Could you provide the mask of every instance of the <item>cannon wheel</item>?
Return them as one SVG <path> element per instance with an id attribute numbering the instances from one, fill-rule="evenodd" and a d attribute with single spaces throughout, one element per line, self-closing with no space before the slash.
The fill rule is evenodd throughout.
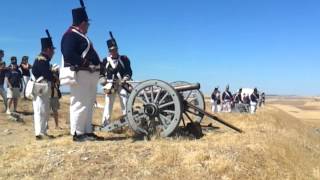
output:
<path id="1" fill-rule="evenodd" d="M 165 137 L 170 136 L 176 129 L 180 123 L 182 111 L 182 107 L 178 92 L 170 85 L 168 83 L 158 80 L 147 80 L 137 85 L 132 91 L 128 99 L 127 104 L 127 117 L 130 127 L 137 133 L 142 134 L 152 135 L 156 134 Z"/>
<path id="2" fill-rule="evenodd" d="M 182 95 L 183 99 L 189 103 L 190 103 L 199 108 L 205 110 L 205 102 L 204 97 L 201 91 L 199 90 L 188 90 L 190 91 L 186 91 L 178 92 Z M 201 123 L 202 119 L 203 121 L 204 116 L 203 114 L 195 110 L 188 109 L 183 111 L 183 115 L 182 116 L 183 120 L 187 120 L 188 119 L 195 122 Z M 190 83 L 183 81 L 177 81 L 170 83 L 173 87 L 178 86 L 190 85 L 192 83 Z"/>

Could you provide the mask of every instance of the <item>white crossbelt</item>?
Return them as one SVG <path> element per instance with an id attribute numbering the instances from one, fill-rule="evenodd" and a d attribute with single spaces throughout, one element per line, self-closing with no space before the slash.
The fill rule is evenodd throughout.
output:
<path id="1" fill-rule="evenodd" d="M 90 50 L 90 46 L 91 44 L 89 39 L 84 35 L 75 29 L 72 29 L 72 31 L 76 33 L 82 37 L 85 38 L 88 44 L 86 48 L 82 53 L 81 57 L 84 58 L 85 58 L 85 57 L 89 51 Z"/>

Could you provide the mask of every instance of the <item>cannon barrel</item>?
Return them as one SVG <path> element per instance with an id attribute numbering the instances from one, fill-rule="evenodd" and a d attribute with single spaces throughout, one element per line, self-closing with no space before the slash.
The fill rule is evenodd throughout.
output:
<path id="1" fill-rule="evenodd" d="M 193 83 L 195 84 L 181 85 L 172 87 L 178 92 L 189 91 L 195 90 L 199 90 L 200 88 L 200 83 Z M 129 93 L 131 93 L 131 90 L 130 90 L 125 86 L 122 85 L 122 89 L 123 88 Z M 156 90 L 152 93 L 156 93 L 158 91 Z M 151 93 L 147 91 L 146 93 L 149 94 Z"/>
<path id="2" fill-rule="evenodd" d="M 175 86 L 174 89 L 179 92 L 185 91 L 198 90 L 200 89 L 200 83 L 195 83 L 193 84 L 187 85 Z"/>

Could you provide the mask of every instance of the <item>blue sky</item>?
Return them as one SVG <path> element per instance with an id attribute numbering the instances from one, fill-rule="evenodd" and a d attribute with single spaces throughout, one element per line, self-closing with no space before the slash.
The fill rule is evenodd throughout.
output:
<path id="1" fill-rule="evenodd" d="M 129 56 L 134 72 L 134 80 L 144 80 L 152 78 L 161 79 L 169 82 L 180 80 L 192 82 L 200 82 L 204 92 L 209 93 L 216 86 L 223 88 L 228 83 L 233 91 L 240 87 L 256 87 L 271 94 L 320 95 L 320 89 L 320 20 L 320 1 L 314 0 L 190 0 L 163 0 L 159 1 L 141 0 L 110 0 L 106 1 L 90 0 L 85 0 L 89 17 L 92 20 L 88 34 L 99 54 L 101 59 L 107 54 L 106 47 L 106 41 L 108 37 L 108 31 L 112 30 L 120 48 L 120 52 Z M 0 13 L 1 20 L 0 37 L 0 48 L 5 50 L 5 60 L 9 61 L 10 56 L 15 55 L 20 60 L 23 55 L 31 56 L 31 62 L 40 51 L 40 38 L 45 36 L 44 29 L 48 28 L 52 35 L 57 50 L 52 63 L 60 63 L 60 41 L 63 34 L 72 22 L 71 9 L 79 6 L 79 2 L 75 0 L 11 0 L 2 2 Z"/>

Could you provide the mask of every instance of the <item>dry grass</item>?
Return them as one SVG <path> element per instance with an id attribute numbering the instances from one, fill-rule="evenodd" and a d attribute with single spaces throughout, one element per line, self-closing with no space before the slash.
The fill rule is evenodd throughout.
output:
<path id="1" fill-rule="evenodd" d="M 216 124 L 221 128 L 213 132 L 209 132 L 201 140 L 190 140 L 183 138 L 154 139 L 150 141 L 134 141 L 126 134 L 98 133 L 111 140 L 100 142 L 73 143 L 68 133 L 68 125 L 64 123 L 68 118 L 68 98 L 64 97 L 62 104 L 62 112 L 60 116 L 62 125 L 66 129 L 60 130 L 50 129 L 50 133 L 61 136 L 54 140 L 40 141 L 34 141 L 32 116 L 24 116 L 26 124 L 19 124 L 6 120 L 5 114 L 0 114 L 0 179 L 320 179 L 320 132 L 314 128 L 320 127 L 320 122 L 315 120 L 312 125 L 301 118 L 294 117 L 286 108 L 274 104 L 267 106 L 254 115 L 242 114 L 220 114 L 219 116 L 244 130 L 246 133 L 240 134 Z M 100 123 L 102 110 L 95 110 L 95 123 Z M 31 110 L 30 102 L 23 102 L 22 110 L 27 112 Z M 119 107 L 116 107 L 117 116 L 120 112 Z M 98 102 L 103 103 L 101 97 Z M 52 120 L 49 127 L 53 127 Z M 206 119 L 205 124 L 211 121 Z M 302 103 L 292 102 L 299 105 Z"/>

